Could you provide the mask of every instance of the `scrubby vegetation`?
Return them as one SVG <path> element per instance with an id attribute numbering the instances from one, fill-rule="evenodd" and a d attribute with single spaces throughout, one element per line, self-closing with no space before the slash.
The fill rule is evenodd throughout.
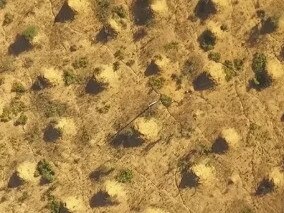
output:
<path id="1" fill-rule="evenodd" d="M 45 160 L 42 160 L 38 162 L 37 166 L 37 170 L 39 174 L 40 175 L 44 182 L 50 183 L 54 181 L 55 177 L 55 173 L 50 164 Z"/>
<path id="2" fill-rule="evenodd" d="M 166 95 L 162 94 L 160 98 L 161 103 L 166 107 L 170 107 L 172 103 L 172 98 Z"/>
<path id="3" fill-rule="evenodd" d="M 217 52 L 211 52 L 208 54 L 208 58 L 213 61 L 218 62 L 219 62 L 221 58 L 221 54 Z"/>
<path id="4" fill-rule="evenodd" d="M 253 86 L 257 87 L 258 88 L 264 88 L 268 86 L 272 83 L 272 79 L 271 78 L 268 74 L 267 69 L 267 59 L 264 53 L 255 53 L 253 57 L 252 65 L 251 66 L 253 71 L 255 75 L 255 77 L 253 80 Z"/>
<path id="5" fill-rule="evenodd" d="M 4 15 L 4 19 L 2 24 L 3 26 L 7 26 L 13 22 L 14 17 L 15 16 L 8 12 Z"/>
<path id="6" fill-rule="evenodd" d="M 128 169 L 124 170 L 120 171 L 120 172 L 116 177 L 116 179 L 118 182 L 125 183 L 131 182 L 132 178 L 133 178 L 133 174 L 132 170 Z"/>
<path id="7" fill-rule="evenodd" d="M 37 34 L 38 34 L 38 30 L 36 26 L 28 26 L 22 33 L 22 34 L 27 40 L 32 41 Z"/>
<path id="8" fill-rule="evenodd" d="M 148 82 L 151 87 L 155 89 L 161 89 L 163 87 L 165 80 L 163 77 L 151 77 Z"/>
<path id="9" fill-rule="evenodd" d="M 0 0 L 0 9 L 3 9 L 7 3 L 7 1 L 5 0 Z"/>

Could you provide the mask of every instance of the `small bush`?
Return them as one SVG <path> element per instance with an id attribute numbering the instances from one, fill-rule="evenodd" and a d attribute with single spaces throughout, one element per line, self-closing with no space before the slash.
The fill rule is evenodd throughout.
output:
<path id="1" fill-rule="evenodd" d="M 213 32 L 207 29 L 208 30 L 206 30 L 200 35 L 198 39 L 200 46 L 204 51 L 208 51 L 214 49 L 214 47 L 216 43 L 217 38 L 216 37 Z"/>
<path id="2" fill-rule="evenodd" d="M 63 76 L 65 85 L 68 86 L 72 84 L 74 84 L 78 83 L 78 78 L 72 70 L 64 70 Z"/>
<path id="3" fill-rule="evenodd" d="M 111 14 L 112 2 L 112 0 L 96 0 L 97 12 L 97 18 L 103 23 L 105 23 L 108 19 Z"/>
<path id="4" fill-rule="evenodd" d="M 38 33 L 37 27 L 35 26 L 30 26 L 26 28 L 22 33 L 22 34 L 26 39 L 30 41 L 33 40 L 33 39 Z"/>
<path id="5" fill-rule="evenodd" d="M 49 199 L 47 207 L 50 211 L 50 213 L 63 213 L 67 212 L 65 213 L 69 212 L 66 208 L 64 204 L 56 199 L 54 196 L 49 195 L 49 196 L 48 200 Z"/>
<path id="6" fill-rule="evenodd" d="M 122 170 L 116 177 L 116 179 L 118 182 L 125 183 L 131 182 L 131 181 L 133 177 L 133 172 L 131 170 L 127 169 L 126 170 Z"/>
<path id="7" fill-rule="evenodd" d="M 22 83 L 18 82 L 14 82 L 12 86 L 11 92 L 22 93 L 24 93 L 26 90 Z"/>
<path id="8" fill-rule="evenodd" d="M 244 61 L 241 59 L 234 59 L 233 64 L 234 62 L 234 68 L 239 71 L 243 69 Z"/>
<path id="9" fill-rule="evenodd" d="M 40 174 L 44 181 L 47 181 L 49 183 L 53 182 L 55 177 L 54 178 L 55 174 L 55 173 L 52 168 L 50 164 L 45 160 L 42 160 L 38 162 L 37 166 L 37 170 L 39 174 Z"/>
<path id="10" fill-rule="evenodd" d="M 165 80 L 163 77 L 151 77 L 148 82 L 151 87 L 155 89 L 161 89 L 163 87 Z"/>
<path id="11" fill-rule="evenodd" d="M 114 14 L 121 18 L 126 18 L 127 17 L 127 13 L 125 9 L 122 5 L 118 5 L 120 6 L 115 6 L 112 11 Z"/>
<path id="12" fill-rule="evenodd" d="M 4 19 L 2 25 L 5 26 L 6 26 L 12 23 L 14 18 L 14 14 L 13 16 L 12 14 L 8 12 L 8 14 L 7 12 L 4 16 Z"/>
<path id="13" fill-rule="evenodd" d="M 26 110 L 26 106 L 23 102 L 19 100 L 19 97 L 16 97 L 12 99 L 9 106 L 5 106 L 3 109 L 3 111 L 0 117 L 0 120 L 3 122 L 7 122 L 11 120 L 12 118 L 16 116 L 20 113 Z"/>
<path id="14" fill-rule="evenodd" d="M 7 0 L 0 0 L 0 9 L 3 9 L 7 3 Z"/>
<path id="15" fill-rule="evenodd" d="M 208 54 L 208 58 L 213 61 L 218 62 L 219 62 L 221 58 L 221 54 L 217 52 L 211 52 Z"/>
<path id="16" fill-rule="evenodd" d="M 72 66 L 75 68 L 73 69 L 86 68 L 88 64 L 88 59 L 85 57 L 81 57 L 77 59 L 72 63 Z"/>
<path id="17" fill-rule="evenodd" d="M 262 53 L 255 53 L 253 57 L 252 68 L 253 72 L 255 73 L 255 77 L 253 80 L 253 82 L 254 86 L 261 87 L 266 87 L 270 85 L 272 80 L 271 79 L 267 72 L 267 66 L 266 68 L 267 61 L 266 56 Z"/>
<path id="18" fill-rule="evenodd" d="M 27 123 L 28 118 L 25 114 L 21 114 L 19 118 L 16 120 L 14 124 L 15 126 L 24 125 Z"/>
<path id="19" fill-rule="evenodd" d="M 161 103 L 166 107 L 170 107 L 172 103 L 172 98 L 169 97 L 169 96 L 162 94 L 160 98 Z"/>

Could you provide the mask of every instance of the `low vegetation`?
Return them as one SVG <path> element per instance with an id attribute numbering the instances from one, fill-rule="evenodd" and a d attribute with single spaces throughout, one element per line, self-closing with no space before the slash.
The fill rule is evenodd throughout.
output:
<path id="1" fill-rule="evenodd" d="M 172 98 L 166 95 L 162 94 L 160 98 L 161 103 L 166 107 L 170 107 L 172 103 Z"/>
<path id="2" fill-rule="evenodd" d="M 48 183 L 50 183 L 54 181 L 55 177 L 55 173 L 50 164 L 45 160 L 42 160 L 38 162 L 37 166 L 37 170 L 39 174 L 43 180 L 44 181 Z"/>
<path id="3" fill-rule="evenodd" d="M 272 83 L 272 79 L 271 78 L 268 74 L 267 69 L 267 59 L 264 53 L 255 53 L 253 57 L 252 65 L 251 66 L 255 76 L 253 80 L 253 86 L 257 87 L 258 88 L 264 88 L 268 86 Z"/>
<path id="4" fill-rule="evenodd" d="M 150 86 L 154 89 L 161 89 L 163 87 L 165 80 L 163 77 L 151 77 L 148 82 Z"/>
<path id="5" fill-rule="evenodd" d="M 219 62 L 221 58 L 221 54 L 217 52 L 210 52 L 208 55 L 208 59 L 213 60 L 211 61 Z"/>
<path id="6" fill-rule="evenodd" d="M 32 25 L 33 26 L 28 26 L 22 33 L 22 34 L 27 40 L 32 41 L 34 38 L 38 33 L 38 31 L 37 27 Z"/>
<path id="7" fill-rule="evenodd" d="M 124 170 L 120 171 L 120 172 L 116 177 L 116 179 L 118 182 L 125 183 L 131 182 L 132 178 L 133 178 L 133 174 L 132 170 L 128 169 Z"/>

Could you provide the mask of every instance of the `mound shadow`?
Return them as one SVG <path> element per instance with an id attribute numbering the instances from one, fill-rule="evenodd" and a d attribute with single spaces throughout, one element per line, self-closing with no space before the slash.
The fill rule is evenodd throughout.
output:
<path id="1" fill-rule="evenodd" d="M 194 188 L 196 187 L 201 183 L 199 182 L 200 178 L 191 170 L 187 171 L 182 171 L 181 176 L 182 174 L 181 182 L 180 180 L 179 188 L 183 188 L 181 189 L 188 188 Z"/>
<path id="2" fill-rule="evenodd" d="M 153 12 L 150 7 L 150 1 L 148 0 L 135 0 L 133 4 L 133 11 L 134 21 L 136 25 L 145 25 L 149 23 L 154 17 L 154 16 Z"/>
<path id="3" fill-rule="evenodd" d="M 199 0 L 199 1 L 196 6 L 194 10 L 194 12 L 195 16 L 202 20 L 206 20 L 207 19 L 212 15 L 216 14 L 217 12 L 217 10 L 212 0 Z"/>
<path id="4" fill-rule="evenodd" d="M 45 142 L 54 142 L 60 138 L 61 138 L 62 134 L 62 132 L 58 129 L 54 127 L 54 126 L 50 124 L 51 125 L 48 125 L 44 131 L 44 135 L 43 138 Z"/>
<path id="5" fill-rule="evenodd" d="M 85 87 L 85 91 L 87 94 L 96 95 L 100 93 L 104 90 L 105 90 L 107 85 L 103 83 L 99 82 L 93 77 L 91 78 L 87 81 L 87 83 Z"/>
<path id="6" fill-rule="evenodd" d="M 25 36 L 21 35 L 17 35 L 14 43 L 11 44 L 8 49 L 8 53 L 11 55 L 17 56 L 22 53 L 28 51 L 30 51 L 33 47 L 33 46 L 30 42 Z"/>
<path id="7" fill-rule="evenodd" d="M 76 12 L 72 10 L 73 9 L 69 6 L 67 1 L 66 0 L 58 13 L 55 18 L 54 22 L 58 22 L 62 23 L 70 21 L 73 21 L 75 18 Z"/>
<path id="8" fill-rule="evenodd" d="M 20 186 L 24 183 L 19 177 L 17 174 L 17 172 L 14 172 L 10 178 L 8 182 L 8 188 L 16 188 Z"/>
<path id="9" fill-rule="evenodd" d="M 151 62 L 146 69 L 144 73 L 145 76 L 149 76 L 158 74 L 160 71 L 159 67 L 156 65 L 154 61 L 151 61 Z"/>
<path id="10" fill-rule="evenodd" d="M 210 75 L 205 72 L 202 73 L 195 78 L 193 82 L 194 89 L 195 91 L 199 91 L 208 90 L 214 88 L 215 84 L 214 80 L 211 79 Z"/>
<path id="11" fill-rule="evenodd" d="M 273 181 L 266 178 L 264 178 L 259 184 L 256 190 L 255 195 L 258 196 L 263 196 L 274 191 L 275 185 Z"/>
<path id="12" fill-rule="evenodd" d="M 219 154 L 224 154 L 228 151 L 229 147 L 228 143 L 227 142 L 224 138 L 220 137 L 218 137 L 214 142 L 212 145 L 211 150 L 212 153 Z"/>
<path id="13" fill-rule="evenodd" d="M 115 138 L 111 141 L 111 145 L 115 147 L 117 147 L 121 146 L 125 148 L 138 147 L 143 145 L 144 141 L 144 140 L 138 132 L 132 129 L 131 130 L 127 130 L 122 132 L 115 136 Z"/>
<path id="14" fill-rule="evenodd" d="M 113 201 L 112 200 L 110 196 L 108 193 L 100 190 L 99 192 L 98 192 L 91 198 L 89 203 L 91 208 L 102 207 L 115 205 L 117 203 Z"/>

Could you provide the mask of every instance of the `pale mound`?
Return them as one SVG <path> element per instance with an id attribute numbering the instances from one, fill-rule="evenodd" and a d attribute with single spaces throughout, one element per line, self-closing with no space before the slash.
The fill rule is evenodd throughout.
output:
<path id="1" fill-rule="evenodd" d="M 73 212 L 83 212 L 85 211 L 85 207 L 83 199 L 79 198 L 80 197 L 71 196 L 70 197 L 66 197 L 68 198 L 63 199 L 65 204 L 66 209 L 68 209 L 68 211 Z"/>
<path id="2" fill-rule="evenodd" d="M 274 184 L 279 187 L 283 187 L 284 185 L 284 176 L 283 171 L 280 167 L 277 167 L 273 168 L 269 176 L 270 179 L 273 180 Z"/>
<path id="3" fill-rule="evenodd" d="M 273 79 L 275 80 L 282 77 L 284 73 L 283 65 L 281 63 L 278 59 L 274 58 L 269 58 L 267 62 L 267 69 L 269 74 L 272 78 Z"/>
<path id="4" fill-rule="evenodd" d="M 77 133 L 76 128 L 75 121 L 74 123 L 73 119 L 69 118 L 61 118 L 56 125 L 55 128 L 60 129 L 62 131 L 63 135 L 75 135 Z"/>
<path id="5" fill-rule="evenodd" d="M 232 5 L 231 1 L 225 0 L 212 0 L 212 1 L 216 7 L 217 9 L 218 10 L 229 9 Z"/>
<path id="6" fill-rule="evenodd" d="M 153 11 L 155 12 L 163 15 L 167 14 L 168 10 L 168 8 L 166 0 L 153 0 L 150 6 Z"/>
<path id="7" fill-rule="evenodd" d="M 68 0 L 68 4 L 70 7 L 71 8 L 77 12 L 84 12 L 84 13 L 88 11 L 91 12 L 90 7 L 91 9 L 90 4 L 88 0 Z"/>
<path id="8" fill-rule="evenodd" d="M 168 212 L 161 209 L 152 207 L 150 207 L 146 208 L 143 212 L 142 210 L 142 213 L 168 213 Z"/>
<path id="9" fill-rule="evenodd" d="M 236 130 L 232 128 L 227 128 L 229 129 L 224 129 L 221 134 L 221 137 L 225 139 L 230 145 L 230 146 L 235 147 L 237 147 L 241 138 L 240 137 L 240 136 Z"/>
<path id="10" fill-rule="evenodd" d="M 49 38 L 45 35 L 47 34 L 42 33 L 42 31 L 41 31 L 33 38 L 32 43 L 35 45 L 43 45 L 49 42 Z"/>
<path id="11" fill-rule="evenodd" d="M 101 65 L 100 68 L 99 72 L 95 73 L 96 80 L 101 83 L 109 85 L 113 87 L 113 86 L 117 85 L 118 81 L 119 78 L 117 73 L 113 70 L 113 66 L 111 65 Z"/>
<path id="12" fill-rule="evenodd" d="M 155 119 L 147 119 L 142 117 L 135 120 L 134 125 L 135 130 L 136 130 L 146 139 L 152 141 L 154 141 L 158 139 L 159 133 L 161 129 L 161 128 Z"/>
<path id="13" fill-rule="evenodd" d="M 114 198 L 118 201 L 121 202 L 126 201 L 126 192 L 124 190 L 122 185 L 116 181 L 107 180 L 104 184 L 104 191 L 107 192 L 110 197 Z"/>
<path id="14" fill-rule="evenodd" d="M 116 33 L 117 31 L 117 33 L 122 31 L 122 24 L 118 21 L 114 19 L 112 19 L 112 18 L 108 20 L 108 24 L 110 28 L 114 30 Z"/>
<path id="15" fill-rule="evenodd" d="M 54 86 L 63 85 L 64 83 L 62 77 L 62 72 L 59 71 L 52 67 L 48 68 L 43 68 L 43 70 L 41 72 L 41 76 L 47 80 L 50 85 Z"/>
<path id="16" fill-rule="evenodd" d="M 37 178 L 35 176 L 36 168 L 37 164 L 34 162 L 33 162 L 26 161 L 20 164 L 19 164 L 16 170 L 17 174 L 18 177 L 23 180 L 29 182 L 36 182 L 37 180 Z"/>
<path id="17" fill-rule="evenodd" d="M 219 84 L 222 84 L 226 82 L 224 70 L 223 72 L 223 65 L 220 63 L 216 63 L 212 61 L 209 61 L 207 65 L 206 64 L 205 69 L 210 75 L 215 82 Z"/>
<path id="18" fill-rule="evenodd" d="M 208 29 L 212 30 L 211 31 L 217 38 L 218 40 L 218 38 L 221 39 L 226 37 L 226 33 L 225 35 L 224 31 L 221 30 L 221 24 L 214 21 L 212 21 L 210 20 L 207 24 Z"/>
<path id="19" fill-rule="evenodd" d="M 166 57 L 162 55 L 158 55 L 154 57 L 153 61 L 156 66 L 161 70 L 165 69 L 169 63 L 169 59 Z"/>
<path id="20" fill-rule="evenodd" d="M 200 181 L 202 184 L 211 185 L 213 186 L 214 185 L 215 177 L 215 168 L 209 165 L 208 164 L 205 159 L 204 161 L 200 163 L 193 166 L 192 165 L 192 170 L 200 179 Z"/>

